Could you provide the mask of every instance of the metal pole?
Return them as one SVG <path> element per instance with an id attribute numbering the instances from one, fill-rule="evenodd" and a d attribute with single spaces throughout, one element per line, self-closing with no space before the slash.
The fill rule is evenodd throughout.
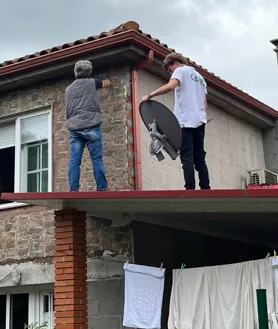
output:
<path id="1" fill-rule="evenodd" d="M 266 289 L 256 289 L 257 297 L 258 315 L 259 329 L 269 329 L 268 322 L 268 313 L 267 306 Z"/>

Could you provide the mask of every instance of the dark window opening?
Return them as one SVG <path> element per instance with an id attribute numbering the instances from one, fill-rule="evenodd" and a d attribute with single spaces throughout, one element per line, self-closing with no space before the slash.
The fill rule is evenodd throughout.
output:
<path id="1" fill-rule="evenodd" d="M 6 326 L 6 295 L 0 295 L 0 328 L 5 328 Z"/>
<path id="2" fill-rule="evenodd" d="M 44 313 L 48 313 L 49 311 L 49 295 L 44 295 L 43 298 L 43 311 Z"/>
<path id="3" fill-rule="evenodd" d="M 8 147 L 10 148 L 0 149 L 0 195 L 5 192 L 8 193 L 12 193 L 14 192 L 14 188 L 15 166 L 15 147 Z M 6 203 L 10 201 L 1 200 L 0 198 L 0 204 Z"/>
<path id="4" fill-rule="evenodd" d="M 24 294 L 16 294 L 10 295 L 10 328 L 13 329 L 24 329 L 24 325 L 28 325 L 28 314 L 29 310 L 28 308 L 29 298 L 29 294 L 28 293 Z"/>

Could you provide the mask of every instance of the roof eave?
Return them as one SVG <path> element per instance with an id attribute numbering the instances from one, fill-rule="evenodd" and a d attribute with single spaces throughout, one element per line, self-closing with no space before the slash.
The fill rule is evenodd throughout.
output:
<path id="1" fill-rule="evenodd" d="M 6 66 L 0 68 L 0 77 L 2 77 L 14 74 L 21 73 L 25 70 L 33 69 L 36 67 L 44 65 L 50 65 L 56 62 L 73 58 L 78 55 L 84 55 L 96 50 L 106 47 L 113 47 L 121 45 L 125 43 L 133 43 L 147 50 L 150 49 L 154 51 L 155 55 L 160 58 L 164 58 L 171 50 L 134 30 L 128 30 L 130 31 L 123 32 L 110 36 L 91 41 L 83 44 L 74 46 L 34 58 Z M 248 106 L 272 118 L 278 118 L 278 112 L 265 104 L 252 97 L 209 72 L 203 68 L 191 62 L 191 65 L 195 67 L 204 77 L 209 85 L 227 93 Z"/>

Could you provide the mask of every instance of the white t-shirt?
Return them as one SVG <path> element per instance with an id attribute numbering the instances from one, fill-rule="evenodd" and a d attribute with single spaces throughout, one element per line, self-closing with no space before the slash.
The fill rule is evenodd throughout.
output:
<path id="1" fill-rule="evenodd" d="M 207 87 L 206 83 L 204 79 L 193 67 L 185 65 L 186 66 L 178 67 L 173 73 L 171 79 L 175 79 L 179 80 L 180 84 L 175 88 L 175 103 L 174 112 L 179 122 L 181 127 L 196 128 L 203 124 L 203 123 L 207 123 L 205 105 L 205 97 L 207 93 Z"/>

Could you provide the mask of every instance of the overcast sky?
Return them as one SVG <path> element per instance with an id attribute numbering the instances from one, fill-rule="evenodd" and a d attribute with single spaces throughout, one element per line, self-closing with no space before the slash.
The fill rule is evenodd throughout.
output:
<path id="1" fill-rule="evenodd" d="M 149 0 L 50 0 L 46 1 L 32 0 L 0 0 L 1 7 L 0 16 L 0 62 L 14 58 L 67 42 L 97 34 L 103 31 L 107 31 L 129 20 L 136 20 L 143 31 L 149 33 L 196 62 L 262 101 L 278 110 L 278 68 L 273 46 L 269 41 L 278 37 L 278 0 L 153 0 L 152 7 Z"/>

